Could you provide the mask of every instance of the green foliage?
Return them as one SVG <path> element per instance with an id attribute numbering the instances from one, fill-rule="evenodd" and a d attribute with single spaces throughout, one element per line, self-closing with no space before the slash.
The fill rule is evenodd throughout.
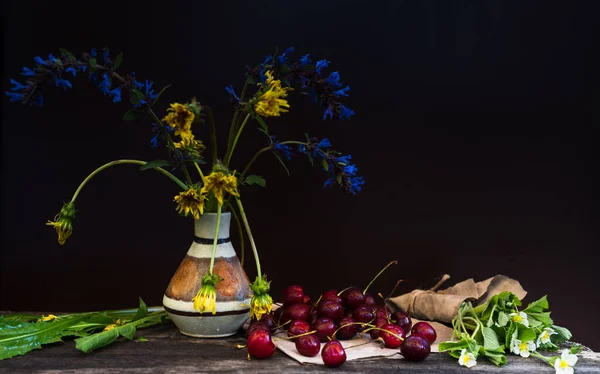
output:
<path id="1" fill-rule="evenodd" d="M 253 185 L 255 184 L 265 188 L 266 182 L 263 177 L 256 175 L 248 175 L 243 182 L 245 184 L 249 185 Z"/>
<path id="2" fill-rule="evenodd" d="M 171 85 L 166 85 L 168 86 L 163 87 L 156 97 L 151 104 L 153 104 L 157 102 L 161 96 Z"/>
<path id="3" fill-rule="evenodd" d="M 140 170 L 145 170 L 154 169 L 160 167 L 170 166 L 172 162 L 165 160 L 154 160 L 145 164 L 140 167 Z"/>
<path id="4" fill-rule="evenodd" d="M 122 63 L 123 59 L 123 51 L 122 53 L 121 51 L 115 60 L 114 65 L 114 69 L 118 69 Z"/>
<path id="5" fill-rule="evenodd" d="M 259 124 L 262 128 L 262 129 L 268 133 L 268 127 L 265 121 L 259 116 L 257 115 L 254 117 Z"/>
<path id="6" fill-rule="evenodd" d="M 129 110 L 123 115 L 123 120 L 130 121 L 137 119 L 140 116 L 141 112 L 141 111 L 135 108 L 133 108 Z"/>
<path id="7" fill-rule="evenodd" d="M 144 99 L 145 95 L 140 91 L 134 88 L 132 88 L 130 92 L 130 100 L 131 104 L 136 105 L 140 103 L 140 101 Z"/>

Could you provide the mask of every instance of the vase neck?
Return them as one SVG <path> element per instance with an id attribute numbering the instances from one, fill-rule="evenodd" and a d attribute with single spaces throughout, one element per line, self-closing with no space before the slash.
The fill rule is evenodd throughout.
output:
<path id="1" fill-rule="evenodd" d="M 214 239 L 215 227 L 216 226 L 217 214 L 215 213 L 204 213 L 200 218 L 195 220 L 195 227 L 194 231 L 196 237 L 207 239 Z M 218 236 L 217 239 L 228 239 L 230 235 L 230 229 L 231 213 L 229 212 L 221 213 Z"/>

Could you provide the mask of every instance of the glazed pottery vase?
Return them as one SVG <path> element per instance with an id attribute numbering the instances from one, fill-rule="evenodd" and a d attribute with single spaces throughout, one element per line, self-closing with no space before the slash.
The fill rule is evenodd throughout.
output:
<path id="1" fill-rule="evenodd" d="M 220 280 L 216 286 L 216 314 L 209 312 L 200 313 L 194 308 L 192 300 L 201 287 L 201 279 L 209 269 L 216 223 L 217 213 L 206 213 L 195 221 L 195 237 L 186 255 L 169 283 L 163 298 L 163 305 L 172 320 L 181 333 L 194 337 L 223 337 L 235 334 L 249 317 L 250 291 L 248 278 L 239 261 L 231 242 L 229 234 L 230 230 L 231 213 L 227 212 L 221 215 L 213 272 L 219 276 Z"/>

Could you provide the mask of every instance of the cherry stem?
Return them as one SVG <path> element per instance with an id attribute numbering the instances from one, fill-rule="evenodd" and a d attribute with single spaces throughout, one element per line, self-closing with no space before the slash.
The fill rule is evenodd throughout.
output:
<path id="1" fill-rule="evenodd" d="M 429 291 L 435 291 L 445 282 L 449 279 L 450 279 L 450 275 L 446 274 L 444 274 L 440 280 L 439 280 L 437 284 L 432 287 Z"/>
<path id="2" fill-rule="evenodd" d="M 319 303 L 322 298 L 323 295 L 321 294 L 317 300 L 314 304 L 310 311 L 311 315 L 312 313 Z"/>
<path id="3" fill-rule="evenodd" d="M 348 347 L 344 347 L 345 351 L 346 350 L 353 348 L 358 347 L 369 344 L 374 343 L 372 342 L 377 340 L 370 340 L 372 341 L 369 341 L 359 344 Z M 376 339 L 378 340 L 380 339 Z"/>
<path id="4" fill-rule="evenodd" d="M 353 322 L 346 324 L 339 327 L 331 336 L 335 338 L 336 335 L 341 329 L 351 325 L 360 325 L 367 326 L 365 325 L 372 326 L 374 325 L 368 323 L 362 322 Z"/>
<path id="5" fill-rule="evenodd" d="M 313 330 L 306 333 L 295 335 L 287 337 L 275 337 L 272 339 L 277 340 L 291 340 L 295 339 L 299 337 L 305 336 L 313 334 L 317 332 L 317 330 Z"/>
<path id="6" fill-rule="evenodd" d="M 350 286 L 346 288 L 345 288 L 338 293 L 337 292 L 337 296 L 341 296 L 341 294 L 345 291 L 350 289 L 354 287 L 355 286 Z"/>
<path id="7" fill-rule="evenodd" d="M 367 294 L 366 293 L 368 289 L 371 285 L 386 269 L 393 264 L 397 264 L 399 262 L 396 260 L 389 263 L 377 274 L 365 288 L 363 291 L 363 294 Z"/>
<path id="8" fill-rule="evenodd" d="M 402 341 L 404 341 L 404 338 L 392 332 L 391 331 L 376 327 L 372 327 L 362 331 L 363 334 L 369 331 L 374 330 L 378 330 L 386 332 L 391 335 L 401 340 Z"/>

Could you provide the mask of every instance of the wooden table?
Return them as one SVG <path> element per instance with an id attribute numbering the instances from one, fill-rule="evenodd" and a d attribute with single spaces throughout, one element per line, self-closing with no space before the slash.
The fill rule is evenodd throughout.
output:
<path id="1" fill-rule="evenodd" d="M 459 373 L 466 374 L 475 371 L 509 374 L 554 373 L 554 369 L 537 359 L 524 359 L 510 354 L 508 364 L 500 369 L 482 359 L 475 368 L 469 370 L 460 366 L 447 354 L 433 353 L 423 362 L 414 363 L 406 361 L 382 358 L 347 362 L 338 368 L 333 369 L 318 365 L 302 365 L 278 351 L 270 358 L 265 360 L 247 359 L 247 350 L 237 349 L 234 345 L 246 343 L 241 333 L 229 338 L 219 339 L 196 339 L 187 337 L 179 333 L 173 325 L 166 325 L 137 331 L 136 338 L 145 337 L 148 341 L 119 341 L 86 355 L 75 348 L 73 341 L 47 346 L 40 350 L 30 352 L 26 355 L 0 361 L 0 372 L 5 373 L 58 372 L 95 373 L 146 373 L 150 372 L 167 373 L 207 373 L 211 372 L 230 373 L 276 372 L 281 373 L 386 373 L 391 372 L 414 373 Z M 580 358 L 575 369 L 577 373 L 600 373 L 600 361 Z"/>

